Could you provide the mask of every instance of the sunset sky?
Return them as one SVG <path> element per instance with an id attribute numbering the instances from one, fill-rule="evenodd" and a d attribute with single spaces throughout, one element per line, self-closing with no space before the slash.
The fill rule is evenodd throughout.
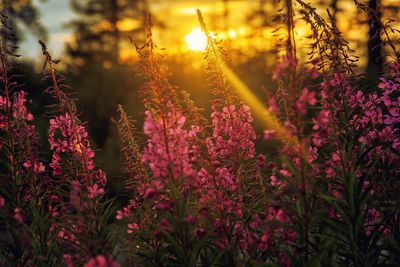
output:
<path id="1" fill-rule="evenodd" d="M 219 15 L 223 14 L 223 5 L 221 1 L 207 0 L 191 0 L 187 1 L 161 0 L 151 1 L 152 9 L 161 20 L 167 21 L 167 18 L 174 18 L 168 21 L 167 26 L 172 30 L 155 33 L 163 36 L 160 38 L 161 45 L 170 47 L 174 50 L 185 49 L 192 46 L 196 47 L 196 44 L 189 44 L 190 40 L 196 40 L 196 32 L 198 32 L 196 9 L 200 9 L 210 19 L 209 24 L 212 27 L 222 23 L 222 19 Z M 69 0 L 48 0 L 44 3 L 39 0 L 35 0 L 40 9 L 42 21 L 49 34 L 48 46 L 57 54 L 62 53 L 65 43 L 72 37 L 71 30 L 67 26 L 68 22 L 72 20 L 75 15 L 71 9 Z M 229 3 L 230 14 L 229 31 L 229 36 L 234 37 L 245 34 L 249 29 L 245 27 L 241 27 L 235 22 L 242 21 L 249 12 L 257 7 L 257 1 L 236 0 Z M 23 53 L 30 58 L 35 58 L 40 51 L 36 41 L 37 37 L 27 34 L 21 48 Z M 125 21 L 122 26 L 129 26 L 130 21 Z M 233 12 L 238 10 L 242 12 Z"/>
<path id="2" fill-rule="evenodd" d="M 229 0 L 229 20 L 225 23 L 223 18 L 224 8 L 223 1 L 209 0 L 151 0 L 151 10 L 160 20 L 166 23 L 167 30 L 155 30 L 155 38 L 160 47 L 165 47 L 171 52 L 198 51 L 202 49 L 204 38 L 201 34 L 197 20 L 196 12 L 197 8 L 201 10 L 211 31 L 215 29 L 223 40 L 233 40 L 229 47 L 241 50 L 248 48 L 250 43 L 252 47 L 260 47 L 268 49 L 274 46 L 273 33 L 274 28 L 264 28 L 262 32 L 257 32 L 250 26 L 244 22 L 249 14 L 259 6 L 259 0 Z M 71 29 L 67 27 L 67 23 L 73 19 L 75 15 L 71 9 L 69 0 L 48 0 L 44 3 L 39 0 L 34 0 L 40 8 L 42 22 L 49 34 L 48 47 L 58 56 L 64 51 L 65 43 L 73 38 Z M 366 40 L 368 31 L 368 27 L 359 23 L 353 23 L 356 11 L 352 1 L 340 0 L 338 4 L 340 9 L 345 10 L 347 19 L 339 19 L 338 24 L 347 39 Z M 27 57 L 33 59 L 39 55 L 40 51 L 36 41 L 37 37 L 27 35 L 22 47 L 22 53 Z M 296 24 L 296 31 L 298 42 L 302 42 L 309 33 L 309 27 L 305 25 L 303 20 L 302 24 Z M 120 22 L 120 31 L 128 29 L 137 22 L 133 19 L 127 19 Z M 132 52 L 131 48 L 122 46 L 120 53 L 123 57 L 129 57 Z M 356 48 L 359 53 L 363 53 L 365 46 Z M 399 0 L 385 0 L 385 4 L 394 3 Z M 250 35 L 258 35 L 262 38 L 248 39 Z M 326 5 L 319 10 L 321 14 L 325 14 Z"/>
<path id="3" fill-rule="evenodd" d="M 65 43 L 71 35 L 71 29 L 66 28 L 65 25 L 67 23 L 73 18 L 74 14 L 70 8 L 70 0 L 48 0 L 44 3 L 38 0 L 34 0 L 37 4 L 40 10 L 41 18 L 42 23 L 46 28 L 48 32 L 49 36 L 48 44 L 51 49 L 58 54 L 62 52 Z M 21 48 L 24 55 L 30 58 L 34 58 L 38 56 L 40 52 L 40 48 L 37 41 L 37 37 L 28 34 L 25 36 L 25 40 Z"/>

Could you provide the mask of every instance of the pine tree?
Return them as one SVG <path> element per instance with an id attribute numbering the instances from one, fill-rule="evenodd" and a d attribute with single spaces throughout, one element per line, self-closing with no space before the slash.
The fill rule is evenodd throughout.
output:
<path id="1" fill-rule="evenodd" d="M 382 54 L 382 41 L 381 36 L 382 28 L 381 24 L 376 21 L 381 19 L 380 0 L 368 0 L 368 6 L 377 16 L 369 16 L 368 22 L 369 24 L 369 28 L 368 51 L 368 62 L 367 71 L 369 75 L 374 75 L 374 76 L 378 73 L 382 72 L 383 68 L 383 63 L 384 65 Z"/>
<path id="2" fill-rule="evenodd" d="M 122 42 L 129 42 L 128 36 L 132 35 L 136 38 L 143 27 L 145 20 L 145 14 L 149 12 L 149 5 L 147 0 L 71 0 L 72 6 L 76 13 L 79 15 L 77 19 L 71 22 L 71 26 L 74 30 L 74 35 L 75 41 L 69 44 L 67 48 L 69 54 L 76 65 L 81 66 L 88 64 L 101 64 L 106 67 L 111 66 L 118 63 L 120 50 Z"/>
<path id="3" fill-rule="evenodd" d="M 126 100 L 132 104 L 135 100 L 126 96 L 130 94 L 135 95 L 134 86 L 140 80 L 134 74 L 135 69 L 129 64 L 124 63 L 121 51 L 128 51 L 134 55 L 135 48 L 128 37 L 130 37 L 139 45 L 143 44 L 144 36 L 144 25 L 146 21 L 147 13 L 150 13 L 150 7 L 147 0 L 71 0 L 72 7 L 79 16 L 69 24 L 73 29 L 73 41 L 67 45 L 67 52 L 70 58 L 68 70 L 71 84 L 75 89 L 79 100 L 78 105 L 82 107 L 85 120 L 89 121 L 89 129 L 97 146 L 106 150 L 107 141 L 112 133 L 110 119 L 115 112 L 116 104 L 126 104 Z"/>
<path id="4" fill-rule="evenodd" d="M 1 32 L 6 34 L 8 37 L 8 39 L 2 41 L 7 43 L 2 45 L 8 45 L 13 46 L 6 49 L 13 51 L 17 50 L 15 48 L 23 39 L 23 34 L 20 25 L 22 25 L 29 29 L 31 32 L 41 39 L 47 39 L 46 31 L 44 27 L 40 21 L 39 12 L 36 6 L 32 0 L 0 0 L 0 13 L 4 16 L 1 20 L 7 20 L 7 25 L 8 29 L 4 27 L 1 28 Z M 10 32 L 14 33 L 12 35 L 8 34 Z M 41 0 L 42 2 L 47 0 Z M 8 31 L 8 33 L 4 32 Z"/>

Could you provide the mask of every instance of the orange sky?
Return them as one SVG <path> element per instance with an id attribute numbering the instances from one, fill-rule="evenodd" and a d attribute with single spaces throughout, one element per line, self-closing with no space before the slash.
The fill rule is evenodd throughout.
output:
<path id="1" fill-rule="evenodd" d="M 154 30 L 155 39 L 160 47 L 167 48 L 169 53 L 184 52 L 191 50 L 201 50 L 201 38 L 196 12 L 197 8 L 201 10 L 210 30 L 218 33 L 219 38 L 230 41 L 229 46 L 233 49 L 239 49 L 245 51 L 250 49 L 271 49 L 275 44 L 273 32 L 274 28 L 266 28 L 261 32 L 255 32 L 253 27 L 244 22 L 247 15 L 258 8 L 259 0 L 232 0 L 228 1 L 229 19 L 225 25 L 223 14 L 225 9 L 223 1 L 211 0 L 149 0 L 152 10 L 168 27 L 164 30 Z M 59 56 L 63 51 L 64 45 L 73 38 L 72 31 L 64 26 L 75 16 L 69 6 L 69 0 L 49 0 L 45 3 L 35 0 L 40 8 L 44 26 L 48 28 L 50 37 L 49 46 Z M 345 11 L 345 19 L 339 17 L 338 24 L 347 39 L 367 39 L 368 26 L 355 23 L 356 10 L 351 0 L 339 0 L 339 8 Z M 35 37 L 28 36 L 22 48 L 28 57 L 35 58 L 40 53 Z M 300 20 L 296 26 L 297 39 L 300 44 L 307 44 L 306 37 L 309 33 L 309 28 Z M 124 31 L 136 26 L 138 22 L 133 19 L 125 19 L 119 23 L 120 30 Z M 132 48 L 128 45 L 121 50 L 122 56 L 130 56 Z M 351 45 L 361 54 L 365 52 L 365 46 L 357 47 L 353 41 Z M 399 3 L 399 0 L 384 0 L 385 5 Z M 320 14 L 325 14 L 326 6 L 318 6 Z M 306 2 L 315 2 L 314 0 L 310 0 Z"/>

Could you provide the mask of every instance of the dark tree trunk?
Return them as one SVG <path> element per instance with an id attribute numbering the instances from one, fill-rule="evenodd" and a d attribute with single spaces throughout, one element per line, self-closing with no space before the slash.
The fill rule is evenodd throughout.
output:
<path id="1" fill-rule="evenodd" d="M 296 58 L 296 51 L 295 40 L 294 31 L 295 23 L 294 18 L 293 5 L 292 0 L 287 0 L 285 1 L 286 9 L 286 21 L 287 33 L 288 37 L 287 40 L 287 51 L 291 53 L 294 58 Z"/>
<path id="2" fill-rule="evenodd" d="M 332 0 L 330 7 L 331 7 L 332 11 L 332 15 L 335 25 L 337 22 L 337 17 L 339 9 L 338 8 L 338 0 Z"/>
<path id="3" fill-rule="evenodd" d="M 369 16 L 368 20 L 369 26 L 368 54 L 368 61 L 367 72 L 369 76 L 375 76 L 383 70 L 383 63 L 384 63 L 382 55 L 382 44 L 381 33 L 382 29 L 381 24 L 376 20 L 381 18 L 380 5 L 380 0 L 369 0 L 368 5 L 371 10 L 377 15 L 377 17 L 373 16 Z"/>
<path id="4" fill-rule="evenodd" d="M 112 57 L 111 59 L 113 63 L 117 63 L 118 62 L 119 54 L 119 38 L 120 40 L 118 25 L 117 26 L 119 19 L 119 9 L 118 0 L 111 0 L 111 6 L 110 23 L 112 24 L 113 30 L 113 34 L 112 32 L 114 43 L 113 45 L 114 47 L 111 52 L 112 53 Z"/>

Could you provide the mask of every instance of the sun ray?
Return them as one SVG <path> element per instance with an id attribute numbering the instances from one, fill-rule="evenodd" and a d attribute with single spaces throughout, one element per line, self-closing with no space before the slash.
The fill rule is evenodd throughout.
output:
<path id="1" fill-rule="evenodd" d="M 268 111 L 265 106 L 233 71 L 222 61 L 221 68 L 226 78 L 229 80 L 233 87 L 243 100 L 246 104 L 250 106 L 254 115 L 264 123 L 267 128 L 272 129 L 276 131 L 278 137 L 284 142 L 293 145 L 298 146 L 300 143 L 296 136 L 289 133 L 287 129 L 283 127 L 275 115 Z"/>

